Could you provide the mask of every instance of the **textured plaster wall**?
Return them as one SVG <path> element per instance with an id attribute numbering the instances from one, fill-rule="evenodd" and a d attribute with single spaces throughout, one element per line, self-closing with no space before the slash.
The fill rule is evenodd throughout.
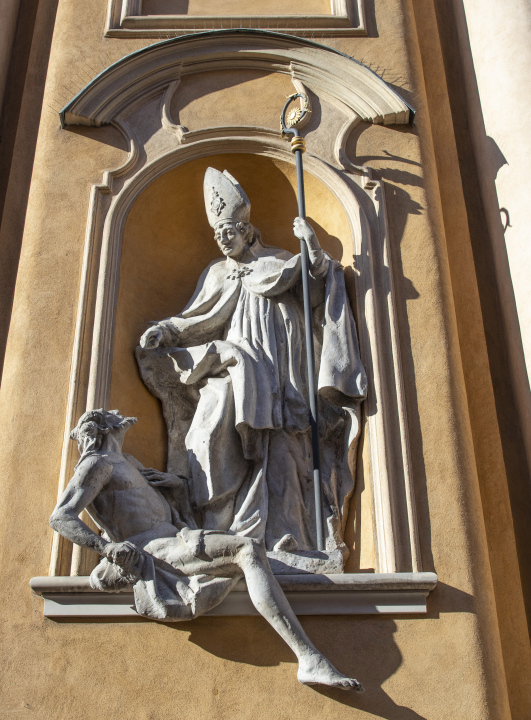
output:
<path id="1" fill-rule="evenodd" d="M 531 69 L 531 7 L 526 0 L 511 0 L 511 12 L 500 13 L 498 3 L 466 0 L 463 4 L 473 62 L 473 71 L 479 94 L 484 125 L 475 127 L 474 132 L 478 153 L 482 154 L 483 164 L 482 168 L 485 184 L 495 181 L 498 202 L 502 212 L 502 222 L 505 227 L 505 241 L 520 325 L 523 347 L 529 376 L 531 377 L 531 289 L 528 276 L 531 259 L 531 252 L 528 240 L 528 201 L 530 189 L 528 162 L 531 152 L 531 140 L 522 120 L 528 117 L 531 110 L 531 99 L 528 92 L 522 92 L 522 84 L 527 82 Z M 485 16 L 495 17 L 499 15 L 496 33 L 485 33 Z M 493 203 L 493 212 L 497 209 Z"/>
<path id="2" fill-rule="evenodd" d="M 30 182 L 36 142 L 39 128 L 41 107 L 57 4 L 57 0 L 41 0 L 37 3 L 16 3 L 24 6 L 24 10 L 19 13 L 15 27 L 11 23 L 14 19 L 14 3 L 2 2 L 0 22 L 0 50 L 9 66 L 4 66 L 6 73 L 6 84 L 0 121 L 0 366 L 1 371 L 8 332 Z M 6 54 L 12 40 L 11 56 Z M 10 28 L 15 34 L 9 38 Z"/>
<path id="3" fill-rule="evenodd" d="M 436 175 L 433 181 L 439 189 L 441 200 L 441 218 L 446 232 L 447 258 L 453 295 L 459 343 L 488 549 L 496 600 L 496 608 L 506 672 L 512 716 L 525 719 L 530 713 L 529 633 L 525 617 L 521 579 L 529 584 L 520 549 L 515 553 L 515 532 L 519 533 L 521 546 L 529 547 L 529 531 L 523 528 L 525 521 L 521 516 L 530 505 L 526 495 L 521 489 L 528 481 L 522 466 L 523 447 L 518 442 L 519 427 L 507 376 L 509 372 L 500 325 L 496 325 L 499 300 L 495 289 L 496 275 L 483 260 L 488 254 L 481 205 L 477 198 L 470 199 L 475 169 L 473 158 L 464 153 L 468 98 L 460 96 L 462 80 L 456 72 L 457 64 L 454 49 L 457 34 L 452 29 L 453 16 L 443 1 L 431 4 L 415 0 L 413 7 L 427 103 L 425 116 L 430 124 Z"/>
<path id="4" fill-rule="evenodd" d="M 511 12 L 499 14 L 499 30 L 489 43 L 481 29 L 485 21 L 478 4 L 454 0 L 455 26 L 453 36 L 446 39 L 453 47 L 458 40 L 460 52 L 461 78 L 453 86 L 459 85 L 467 96 L 454 104 L 453 113 L 461 115 L 461 123 L 470 128 L 470 154 L 475 160 L 463 183 L 470 190 L 477 187 L 475 205 L 484 207 L 484 217 L 477 223 L 473 234 L 479 286 L 484 285 L 483 301 L 492 374 L 496 377 L 496 399 L 500 415 L 504 417 L 502 438 L 509 482 L 515 532 L 528 618 L 531 617 L 531 545 L 529 541 L 529 518 L 531 514 L 531 394 L 525 356 L 527 306 L 525 301 L 527 265 L 526 189 L 527 176 L 522 167 L 529 152 L 526 124 L 520 121 L 524 115 L 527 98 L 517 89 L 529 65 L 528 38 L 530 27 L 531 8 L 517 2 L 511 5 Z M 492 278 L 497 280 L 496 292 L 492 292 Z M 504 72 L 508 82 L 500 82 Z"/>
<path id="5" fill-rule="evenodd" d="M 140 621 L 128 623 L 55 623 L 42 617 L 42 600 L 30 594 L 28 579 L 47 572 L 52 535 L 46 521 L 55 502 L 86 218 L 91 185 L 101 181 L 102 170 L 118 166 L 126 156 L 117 135 L 111 130 L 60 131 L 54 110 L 42 113 L 0 400 L 2 491 L 0 503 L 0 538 L 3 597 L 0 633 L 3 645 L 1 717 L 96 720 L 100 718 L 164 720 L 184 715 L 190 718 L 293 720 L 312 718 L 387 718 L 391 720 L 500 720 L 530 717 L 521 672 L 529 660 L 518 639 L 527 632 L 515 578 L 517 571 L 485 349 L 455 157 L 455 147 L 429 0 L 384 0 L 368 6 L 372 37 L 325 41 L 384 72 L 418 110 L 415 129 L 363 128 L 351 139 L 350 156 L 377 169 L 386 185 L 424 569 L 437 571 L 441 582 L 429 600 L 429 614 L 421 617 L 303 617 L 309 635 L 340 669 L 363 680 L 367 694 L 352 698 L 338 691 L 320 691 L 297 685 L 291 653 L 260 618 L 203 619 L 175 626 Z M 145 42 L 104 39 L 105 1 L 60 0 L 44 102 L 59 110 L 59 92 L 66 84 L 74 93 L 88 76 Z M 142 207 L 163 201 L 172 221 L 171 193 L 181 180 L 176 172 L 149 187 L 131 212 L 125 234 L 124 269 L 145 293 L 153 279 L 146 261 L 142 280 L 133 261 L 144 240 Z M 343 219 L 330 213 L 330 198 L 319 189 L 309 209 L 333 255 L 344 235 Z M 115 366 L 133 377 L 132 361 L 125 353 L 142 319 L 136 316 L 119 325 Z M 155 226 L 148 230 L 174 263 L 166 227 Z M 153 313 L 170 301 L 171 265 L 161 295 L 153 298 Z M 128 388 L 113 376 L 113 400 L 124 404 Z M 271 234 L 275 224 L 259 201 L 260 224 Z M 196 223 L 184 226 L 207 240 L 202 213 Z M 136 380 L 135 407 L 151 404 Z M 125 313 L 130 288 L 120 285 L 120 302 Z M 293 198 L 289 193 L 281 213 L 286 225 Z M 292 188 L 292 177 L 286 169 L 270 165 L 268 172 L 280 171 Z M 203 258 L 186 254 L 196 275 Z M 504 615 L 504 602 L 513 604 L 510 624 Z M 495 553 L 493 535 L 504 552 Z M 137 437 L 139 454 L 148 452 Z"/>
<path id="6" fill-rule="evenodd" d="M 225 0 L 222 4 L 217 0 L 166 0 L 144 0 L 142 6 L 142 15 L 169 14 L 173 15 L 180 14 L 192 16 L 214 16 L 222 14 L 228 16 L 269 15 L 273 16 L 290 15 L 330 15 L 330 0 L 291 0 L 285 3 L 278 0 L 261 0 L 259 7 L 250 5 L 249 0 Z"/>
<path id="7" fill-rule="evenodd" d="M 0 7 L 0 113 L 2 109 L 4 94 L 11 56 L 19 8 L 20 4 L 19 0 L 5 0 Z"/>

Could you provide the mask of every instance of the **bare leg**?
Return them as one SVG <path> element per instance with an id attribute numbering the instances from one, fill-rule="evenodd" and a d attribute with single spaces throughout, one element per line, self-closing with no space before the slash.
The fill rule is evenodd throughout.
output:
<path id="1" fill-rule="evenodd" d="M 199 531 L 182 531 L 188 551 L 183 552 L 182 541 L 176 547 L 167 543 L 167 538 L 161 538 L 162 547 L 156 547 L 156 540 L 145 547 L 149 552 L 178 568 L 186 575 L 208 574 L 228 577 L 245 575 L 251 600 L 258 611 L 280 635 L 294 652 L 299 662 L 298 678 L 301 683 L 309 685 L 318 684 L 349 690 L 363 691 L 363 687 L 357 680 L 345 677 L 315 648 L 304 631 L 271 570 L 263 543 L 248 538 L 220 533 L 210 533 L 199 536 Z M 199 556 L 194 543 L 200 539 L 204 546 L 204 558 Z"/>
<path id="2" fill-rule="evenodd" d="M 246 540 L 243 547 L 238 551 L 237 560 L 245 575 L 250 596 L 255 607 L 279 634 L 294 652 L 299 660 L 298 678 L 301 683 L 309 685 L 320 684 L 347 690 L 352 689 L 362 693 L 363 687 L 357 680 L 345 677 L 315 648 L 304 631 L 273 574 L 270 568 L 264 547 L 255 542 Z"/>

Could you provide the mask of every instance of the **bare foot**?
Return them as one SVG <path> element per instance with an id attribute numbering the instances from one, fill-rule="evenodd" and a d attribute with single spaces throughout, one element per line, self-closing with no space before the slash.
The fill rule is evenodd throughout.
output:
<path id="1" fill-rule="evenodd" d="M 307 685 L 314 685 L 319 684 L 331 687 L 347 690 L 354 690 L 362 693 L 364 689 L 360 682 L 352 678 L 348 678 L 335 669 L 333 665 L 322 655 L 314 655 L 306 659 L 300 661 L 297 676 L 300 683 Z"/>
<path id="2" fill-rule="evenodd" d="M 290 534 L 286 534 L 275 544 L 273 550 L 276 551 L 281 551 L 294 553 L 299 547 L 297 540 Z"/>

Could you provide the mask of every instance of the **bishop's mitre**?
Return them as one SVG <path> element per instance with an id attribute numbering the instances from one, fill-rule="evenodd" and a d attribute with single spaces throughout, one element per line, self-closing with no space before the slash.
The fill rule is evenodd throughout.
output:
<path id="1" fill-rule="evenodd" d="M 222 172 L 210 167 L 205 171 L 204 184 L 204 190 L 205 206 L 208 220 L 211 227 L 215 228 L 218 223 L 230 221 L 237 222 L 250 222 L 251 205 L 246 193 L 236 179 L 226 170 Z"/>

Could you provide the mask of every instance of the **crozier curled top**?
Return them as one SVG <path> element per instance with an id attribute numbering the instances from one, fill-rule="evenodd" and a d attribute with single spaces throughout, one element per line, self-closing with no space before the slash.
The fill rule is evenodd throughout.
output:
<path id="1" fill-rule="evenodd" d="M 69 125 L 101 126 L 113 122 L 128 107 L 146 95 L 152 95 L 184 75 L 202 72 L 212 72 L 218 69 L 257 69 L 290 74 L 318 94 L 329 95 L 341 101 L 364 121 L 387 125 L 413 123 L 414 111 L 400 95 L 368 67 L 341 52 L 309 40 L 267 31 L 250 29 L 217 30 L 174 38 L 151 45 L 126 56 L 104 70 L 82 89 L 60 112 L 62 128 Z"/>

